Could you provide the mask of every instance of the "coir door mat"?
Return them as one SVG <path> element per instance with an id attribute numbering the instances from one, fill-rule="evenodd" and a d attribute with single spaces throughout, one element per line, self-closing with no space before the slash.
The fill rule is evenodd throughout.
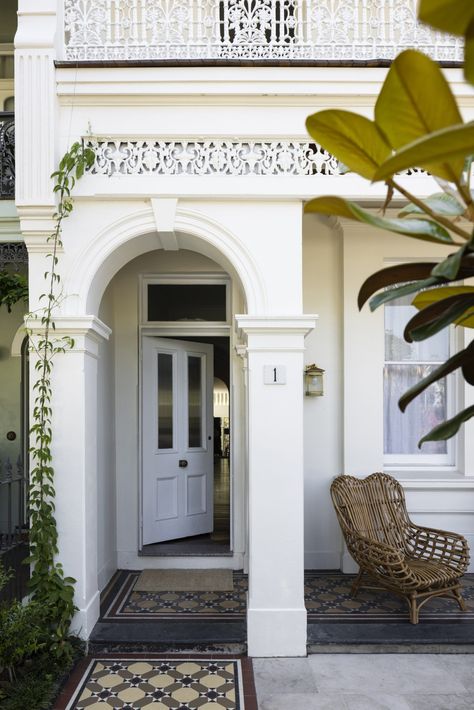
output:
<path id="1" fill-rule="evenodd" d="M 211 658 L 203 656 L 189 657 L 173 655 L 161 656 L 139 654 L 128 656 L 119 654 L 91 657 L 81 663 L 66 685 L 55 705 L 53 710 L 102 710 L 122 708 L 126 710 L 168 710 L 173 707 L 182 710 L 197 710 L 204 707 L 211 707 L 217 710 L 257 710 L 257 706 L 251 661 L 246 658 Z"/>
<path id="2" fill-rule="evenodd" d="M 233 590 L 232 570 L 228 569 L 185 569 L 181 570 L 171 569 L 150 569 L 142 571 L 134 585 L 134 591 L 139 592 L 185 591 L 210 591 L 217 592 Z"/>

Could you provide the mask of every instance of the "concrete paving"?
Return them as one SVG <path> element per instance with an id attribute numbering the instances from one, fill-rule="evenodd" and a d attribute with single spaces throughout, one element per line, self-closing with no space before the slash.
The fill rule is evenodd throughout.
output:
<path id="1" fill-rule="evenodd" d="M 318 653 L 302 659 L 253 659 L 253 664 L 259 710 L 474 710 L 474 656 L 470 654 L 346 654 L 342 653 L 330 654 Z"/>

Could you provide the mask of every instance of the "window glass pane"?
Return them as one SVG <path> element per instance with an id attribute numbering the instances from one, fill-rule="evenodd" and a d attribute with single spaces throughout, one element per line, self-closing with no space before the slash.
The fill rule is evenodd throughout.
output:
<path id="1" fill-rule="evenodd" d="M 201 374 L 201 357 L 192 356 L 188 356 L 188 445 L 190 448 L 202 446 L 202 397 Z"/>
<path id="2" fill-rule="evenodd" d="M 158 449 L 168 449 L 173 448 L 173 359 L 172 354 L 158 353 L 158 360 Z"/>
<path id="3" fill-rule="evenodd" d="M 418 441 L 435 426 L 447 418 L 446 391 L 446 379 L 441 380 L 433 384 L 411 402 L 404 413 L 399 410 L 398 401 L 404 392 L 421 379 L 425 377 L 433 370 L 435 366 L 410 364 L 386 365 L 384 369 L 384 454 L 447 454 L 447 441 L 427 442 L 418 450 Z"/>
<path id="4" fill-rule="evenodd" d="M 449 333 L 447 329 L 424 341 L 410 344 L 404 340 L 403 333 L 406 325 L 410 318 L 418 311 L 411 303 L 415 296 L 411 295 L 389 303 L 385 307 L 385 361 L 423 361 L 434 362 L 446 360 L 449 356 Z"/>
<path id="5" fill-rule="evenodd" d="M 226 284 L 148 284 L 148 306 L 147 321 L 226 321 Z"/>

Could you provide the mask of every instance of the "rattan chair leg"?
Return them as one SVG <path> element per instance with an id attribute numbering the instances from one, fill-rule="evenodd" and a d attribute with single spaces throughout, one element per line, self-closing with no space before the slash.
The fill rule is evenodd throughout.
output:
<path id="1" fill-rule="evenodd" d="M 459 588 L 457 588 L 452 590 L 453 594 L 457 601 L 459 606 L 462 611 L 467 611 L 467 606 L 464 599 L 463 598 Z"/>
<path id="2" fill-rule="evenodd" d="M 362 580 L 363 572 L 361 568 L 359 568 L 359 571 L 356 578 L 355 578 L 350 591 L 351 596 L 354 597 L 356 596 L 360 588 Z"/>
<path id="3" fill-rule="evenodd" d="M 407 596 L 407 601 L 409 605 L 410 615 L 410 623 L 415 625 L 419 623 L 419 612 L 416 595 L 412 595 L 408 598 Z"/>

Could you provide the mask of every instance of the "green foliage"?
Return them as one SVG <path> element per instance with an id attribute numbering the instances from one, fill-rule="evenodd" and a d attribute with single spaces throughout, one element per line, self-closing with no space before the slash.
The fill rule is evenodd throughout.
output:
<path id="1" fill-rule="evenodd" d="M 42 297 L 47 305 L 40 311 L 29 316 L 29 326 L 30 342 L 36 354 L 36 380 L 33 385 L 34 397 L 30 443 L 31 464 L 29 498 L 30 526 L 29 540 L 30 546 L 30 556 L 27 561 L 32 565 L 32 573 L 29 585 L 33 601 L 43 608 L 45 622 L 50 630 L 49 650 L 57 657 L 69 656 L 71 651 L 67 638 L 71 619 L 74 613 L 74 579 L 65 576 L 62 566 L 55 559 L 58 552 L 58 533 L 54 515 L 55 505 L 54 471 L 51 452 L 52 434 L 52 392 L 51 379 L 54 357 L 73 346 L 73 341 L 67 337 L 58 338 L 54 336 L 54 311 L 60 299 L 60 278 L 57 269 L 63 222 L 70 214 L 73 208 L 71 193 L 77 180 L 82 176 L 86 167 L 91 165 L 95 156 L 91 149 L 84 149 L 80 143 L 75 143 L 60 161 L 59 168 L 52 175 L 55 181 L 54 191 L 58 196 L 58 206 L 54 215 L 55 229 L 48 239 L 51 244 L 50 270 L 45 273 L 48 289 Z"/>
<path id="2" fill-rule="evenodd" d="M 15 601 L 9 604 L 4 604 L 0 609 L 0 669 L 7 669 L 11 682 L 16 676 L 16 670 L 25 660 L 30 658 L 47 645 L 49 638 L 47 619 L 42 605 L 37 602 L 30 602 L 24 606 L 20 601 Z"/>
<path id="3" fill-rule="evenodd" d="M 0 270 L 0 307 L 4 304 L 7 308 L 8 312 L 11 312 L 12 306 L 20 301 L 28 302 L 28 289 L 26 276 L 16 273 L 11 273 L 6 270 Z"/>
<path id="4" fill-rule="evenodd" d="M 466 79 L 474 84 L 474 6 L 471 0 L 420 0 L 419 7 L 419 18 L 424 22 L 438 29 L 451 34 L 464 36 L 465 42 L 465 65 L 464 70 Z"/>
<path id="5" fill-rule="evenodd" d="M 388 190 L 384 210 L 397 192 L 409 203 L 393 218 L 375 215 L 352 202 L 333 196 L 315 198 L 307 204 L 306 211 L 340 216 L 410 237 L 450 245 L 458 249 L 439 263 L 409 263 L 383 269 L 369 277 L 361 287 L 358 301 L 360 309 L 368 299 L 372 310 L 394 299 L 411 294 L 415 294 L 414 305 L 420 310 L 406 325 L 404 336 L 408 342 L 424 340 L 452 324 L 474 328 L 474 287 L 459 287 L 459 280 L 474 277 L 474 195 L 470 186 L 471 163 L 474 152 L 474 122 L 464 124 L 455 98 L 438 65 L 426 56 L 413 50 L 406 50 L 393 61 L 376 103 L 374 121 L 348 111 L 324 110 L 307 118 L 307 128 L 312 137 L 351 170 L 372 181 L 385 180 Z M 474 6 L 471 0 L 421 0 L 420 17 L 438 28 L 467 36 L 466 75 L 474 81 L 474 50 L 468 41 L 474 42 Z M 466 382 L 474 385 L 474 347 L 469 347 L 448 360 L 408 391 L 398 402 L 402 410 L 429 385 L 459 368 Z M 425 168 L 435 178 L 443 191 L 425 199 L 419 199 L 397 182 L 396 173 L 410 168 Z M 474 407 L 469 407 L 424 436 L 419 443 L 446 439 L 454 435 L 462 424 L 474 415 Z"/>

